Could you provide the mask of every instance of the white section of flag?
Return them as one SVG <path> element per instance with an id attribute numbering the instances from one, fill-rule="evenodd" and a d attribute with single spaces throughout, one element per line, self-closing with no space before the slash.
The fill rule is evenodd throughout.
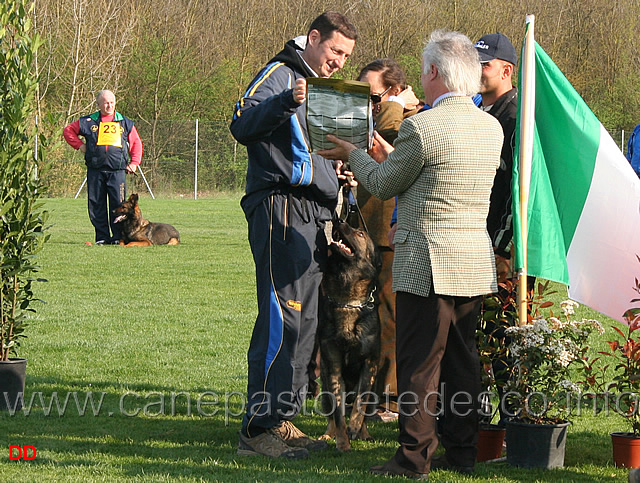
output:
<path id="1" fill-rule="evenodd" d="M 592 181 L 585 204 L 567 254 L 567 262 L 569 274 L 569 297 L 617 320 L 622 321 L 624 312 L 632 306 L 631 299 L 640 297 L 633 289 L 635 278 L 640 278 L 640 264 L 636 256 L 640 256 L 640 180 L 607 131 L 601 124 L 600 142 Z M 571 189 L 571 180 L 567 180 L 566 189 Z"/>

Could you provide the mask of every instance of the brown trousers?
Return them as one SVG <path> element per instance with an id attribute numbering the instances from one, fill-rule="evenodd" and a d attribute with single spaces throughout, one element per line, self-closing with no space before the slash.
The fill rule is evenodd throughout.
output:
<path id="1" fill-rule="evenodd" d="M 429 473 L 431 459 L 438 445 L 437 423 L 436 417 L 444 418 L 443 431 L 440 441 L 443 445 L 450 464 L 458 466 L 473 466 L 475 462 L 478 427 L 478 398 L 481 390 L 479 360 L 476 345 L 475 335 L 482 296 L 468 297 L 440 296 L 432 292 L 427 298 L 403 292 L 396 293 L 397 326 L 396 343 L 400 444 L 395 456 L 396 462 L 406 468 L 419 473 Z"/>
<path id="2" fill-rule="evenodd" d="M 397 396 L 396 367 L 396 333 L 395 308 L 396 298 L 392 288 L 392 267 L 394 252 L 385 249 L 381 254 L 383 263 L 381 272 L 378 279 L 379 301 L 379 313 L 381 329 L 381 350 L 379 367 L 373 391 L 380 397 L 381 406 L 388 410 L 397 412 L 396 400 Z"/>
<path id="3" fill-rule="evenodd" d="M 390 228 L 390 223 L 395 206 L 395 199 L 383 201 L 367 192 L 361 185 L 357 187 L 357 199 L 360 210 L 370 236 L 380 249 L 382 258 L 382 270 L 378 277 L 379 313 L 381 328 L 381 350 L 379 367 L 373 389 L 380 399 L 380 405 L 388 410 L 397 411 L 396 400 L 397 393 L 395 347 L 396 328 L 395 317 L 395 294 L 392 289 L 392 269 L 394 252 L 389 248 L 388 235 Z M 349 223 L 357 227 L 360 223 L 360 218 L 353 213 Z"/>

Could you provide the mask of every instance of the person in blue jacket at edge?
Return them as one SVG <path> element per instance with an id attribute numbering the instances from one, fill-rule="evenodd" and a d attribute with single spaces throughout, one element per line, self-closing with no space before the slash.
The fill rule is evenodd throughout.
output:
<path id="1" fill-rule="evenodd" d="M 627 152 L 626 156 L 630 163 L 636 174 L 640 177 L 640 124 L 638 124 L 633 131 L 628 141 L 627 148 Z"/>

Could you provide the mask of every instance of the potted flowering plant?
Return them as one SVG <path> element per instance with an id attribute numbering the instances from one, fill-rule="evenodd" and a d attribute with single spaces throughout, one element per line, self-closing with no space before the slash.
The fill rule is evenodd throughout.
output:
<path id="1" fill-rule="evenodd" d="M 560 303 L 563 315 L 556 318 L 551 311 L 547 318 L 537 313 L 532 322 L 524 325 L 507 328 L 505 332 L 511 339 L 509 351 L 514 363 L 506 388 L 512 405 L 517 408 L 516 417 L 522 421 L 534 424 L 555 423 L 566 420 L 572 411 L 571 393 L 579 393 L 581 389 L 579 385 L 571 380 L 570 374 L 575 364 L 585 368 L 586 354 L 589 349 L 587 342 L 593 330 L 604 333 L 602 325 L 597 320 L 581 319 L 572 319 L 578 304 L 570 300 Z"/>
<path id="2" fill-rule="evenodd" d="M 561 303 L 562 315 L 556 317 L 551 310 L 545 315 L 540 310 L 549 308 L 554 304 L 544 300 L 549 283 L 538 284 L 538 293 L 533 302 L 529 323 L 505 328 L 505 334 L 509 339 L 508 352 L 511 362 L 510 372 L 505 388 L 507 405 L 513 412 L 513 418 L 507 422 L 507 462 L 515 466 L 552 468 L 563 466 L 568 419 L 574 406 L 574 396 L 581 396 L 581 386 L 571 380 L 571 373 L 575 366 L 584 370 L 587 366 L 588 340 L 593 331 L 605 332 L 599 321 L 574 318 L 578 303 L 568 300 Z"/>

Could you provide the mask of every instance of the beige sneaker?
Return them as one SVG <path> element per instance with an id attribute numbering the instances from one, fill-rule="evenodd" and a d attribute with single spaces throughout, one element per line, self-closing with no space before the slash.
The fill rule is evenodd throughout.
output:
<path id="1" fill-rule="evenodd" d="M 290 447 L 304 448 L 310 451 L 319 451 L 328 448 L 328 445 L 326 441 L 312 439 L 305 434 L 290 421 L 284 421 L 278 426 L 271 429 L 277 435 Z"/>
<path id="2" fill-rule="evenodd" d="M 271 428 L 263 433 L 255 437 L 251 438 L 247 437 L 240 433 L 237 454 L 241 456 L 254 456 L 261 455 L 273 458 L 304 459 L 310 455 L 305 448 L 295 448 L 288 446 Z"/>

